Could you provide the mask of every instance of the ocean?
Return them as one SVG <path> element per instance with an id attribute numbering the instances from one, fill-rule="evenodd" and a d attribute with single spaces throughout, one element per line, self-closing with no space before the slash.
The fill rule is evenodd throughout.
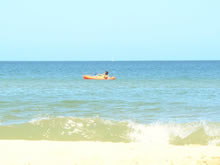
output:
<path id="1" fill-rule="evenodd" d="M 91 141 L 114 142 L 123 142 L 127 143 L 134 142 L 162 144 L 185 145 L 195 144 L 220 146 L 220 61 L 110 61 L 108 62 L 100 61 L 88 62 L 0 62 L 0 139 L 48 140 L 59 141 Z M 92 75 L 105 72 L 109 72 L 110 76 L 115 76 L 117 80 L 84 80 L 82 76 L 87 74 Z"/>

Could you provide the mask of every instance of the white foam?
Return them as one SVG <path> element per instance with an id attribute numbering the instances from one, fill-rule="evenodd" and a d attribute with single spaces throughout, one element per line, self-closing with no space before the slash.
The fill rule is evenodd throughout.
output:
<path id="1" fill-rule="evenodd" d="M 49 120 L 51 118 L 47 117 L 39 117 L 41 118 L 36 118 L 29 121 L 29 123 L 36 124 L 36 125 L 40 124 L 40 121 L 45 120 Z"/>
<path id="2" fill-rule="evenodd" d="M 154 124 L 146 125 L 134 123 L 129 122 L 129 127 L 134 131 L 131 131 L 130 136 L 131 140 L 137 142 L 151 143 L 162 144 L 168 144 L 169 140 L 169 133 L 166 128 L 163 127 L 165 126 L 156 123 Z"/>
<path id="3" fill-rule="evenodd" d="M 158 123 L 160 122 L 145 125 L 132 122 L 128 122 L 130 123 L 128 125 L 131 130 L 129 135 L 132 141 L 152 144 L 170 144 L 171 139 L 174 137 L 178 137 L 182 139 L 189 137 L 192 134 L 198 130 L 202 128 L 205 132 L 204 133 L 211 138 L 212 137 L 218 137 L 218 138 L 210 140 L 208 143 L 211 145 L 215 145 L 220 143 L 220 138 L 219 140 L 220 134 L 220 128 L 214 128 L 209 124 L 205 122 L 193 123 L 184 124 L 170 123 Z"/>

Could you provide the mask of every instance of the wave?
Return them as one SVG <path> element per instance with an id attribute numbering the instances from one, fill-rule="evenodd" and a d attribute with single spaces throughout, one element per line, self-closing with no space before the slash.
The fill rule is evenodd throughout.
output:
<path id="1" fill-rule="evenodd" d="M 133 139 L 133 141 L 139 142 L 152 143 L 163 144 L 184 145 L 198 144 L 199 145 L 215 145 L 220 146 L 220 123 L 194 122 L 196 123 L 186 123 L 182 124 L 172 123 L 154 123 L 146 125 L 140 124 L 136 124 L 132 125 L 134 131 L 130 134 L 131 139 Z"/>
<path id="2" fill-rule="evenodd" d="M 55 118 L 48 118 L 36 119 L 26 123 L 11 125 L 0 125 L 0 139 L 14 139 L 37 140 L 45 140 L 68 141 L 92 141 L 115 142 L 134 142 L 149 143 L 162 144 L 185 145 L 197 144 L 200 145 L 213 145 L 220 146 L 220 123 L 209 123 L 205 122 L 187 123 L 182 124 L 174 123 L 160 123 L 142 124 L 136 123 L 129 121 L 118 121 L 106 120 L 98 117 L 94 118 L 84 118 L 62 117 L 57 117 Z"/>

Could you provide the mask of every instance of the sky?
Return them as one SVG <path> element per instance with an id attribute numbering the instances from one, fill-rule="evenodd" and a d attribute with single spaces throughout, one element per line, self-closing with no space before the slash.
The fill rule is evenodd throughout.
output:
<path id="1" fill-rule="evenodd" d="M 27 0 L 8 0 L 0 2 L 0 61 L 72 61 L 127 60 L 220 60 L 220 0 L 79 0 L 39 0 L 35 1 Z"/>

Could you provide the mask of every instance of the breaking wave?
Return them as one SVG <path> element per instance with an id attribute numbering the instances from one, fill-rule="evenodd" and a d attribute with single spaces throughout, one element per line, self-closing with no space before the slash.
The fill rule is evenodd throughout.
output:
<path id="1" fill-rule="evenodd" d="M 213 145 L 220 146 L 220 123 L 201 122 L 178 124 L 180 123 L 160 123 L 160 122 L 148 124 L 144 124 L 136 123 L 129 121 L 120 121 L 106 120 L 98 117 L 94 118 L 84 118 L 62 117 L 52 118 L 36 119 L 26 123 L 10 125 L 0 125 L 0 139 L 14 139 L 37 140 L 45 140 L 68 141 L 94 141 L 117 142 L 134 142 L 162 144 L 185 145 L 197 144 L 200 145 Z"/>

